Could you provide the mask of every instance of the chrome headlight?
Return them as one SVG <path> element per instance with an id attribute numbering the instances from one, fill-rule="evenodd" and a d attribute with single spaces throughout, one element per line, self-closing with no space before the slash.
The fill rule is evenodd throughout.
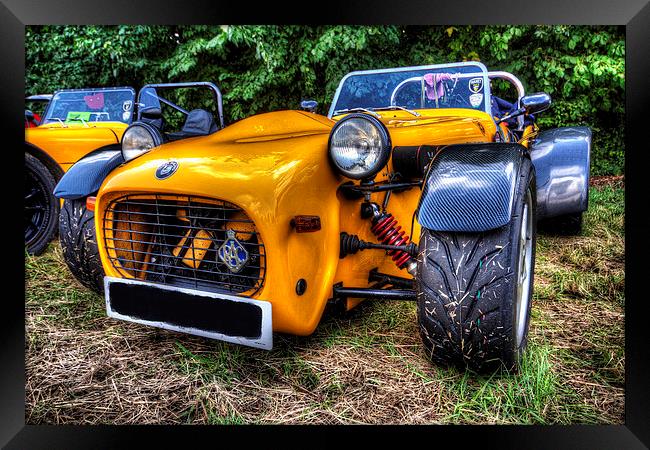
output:
<path id="1" fill-rule="evenodd" d="M 122 139 L 122 154 L 125 162 L 129 161 L 152 149 L 153 148 L 162 144 L 162 136 L 159 130 L 152 126 L 146 123 L 136 122 L 127 128 L 124 133 Z"/>
<path id="2" fill-rule="evenodd" d="M 365 179 L 373 177 L 386 165 L 390 156 L 391 148 L 390 137 L 386 128 L 378 119 L 366 114 L 351 114 L 340 120 L 333 128 L 329 140 L 329 156 L 336 169 L 344 176 L 354 179 Z"/>

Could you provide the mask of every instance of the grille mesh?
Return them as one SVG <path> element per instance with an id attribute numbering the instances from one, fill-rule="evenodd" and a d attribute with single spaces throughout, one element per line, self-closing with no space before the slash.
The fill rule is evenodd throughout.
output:
<path id="1" fill-rule="evenodd" d="M 103 222 L 104 242 L 110 263 L 125 277 L 171 285 L 231 293 L 252 295 L 262 287 L 266 270 L 265 247 L 253 223 L 242 209 L 231 203 L 220 200 L 197 197 L 151 194 L 145 195 L 126 195 L 113 200 L 104 212 Z M 247 263 L 240 269 L 229 267 L 218 255 L 219 249 L 228 238 L 228 229 L 247 252 Z"/>

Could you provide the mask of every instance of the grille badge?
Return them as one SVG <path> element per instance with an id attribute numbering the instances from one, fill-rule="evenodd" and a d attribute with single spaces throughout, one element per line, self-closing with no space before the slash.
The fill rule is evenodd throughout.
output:
<path id="1" fill-rule="evenodd" d="M 241 243 L 235 238 L 236 232 L 230 229 L 226 231 L 227 238 L 218 250 L 219 259 L 224 262 L 230 271 L 234 273 L 241 271 L 248 261 L 249 255 L 247 251 Z"/>

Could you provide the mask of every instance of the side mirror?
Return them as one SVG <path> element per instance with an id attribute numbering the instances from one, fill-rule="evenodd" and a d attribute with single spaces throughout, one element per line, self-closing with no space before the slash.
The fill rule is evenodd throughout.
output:
<path id="1" fill-rule="evenodd" d="M 33 122 L 35 121 L 35 117 L 33 112 L 29 110 L 25 110 L 25 119 L 29 121 L 29 122 Z"/>
<path id="2" fill-rule="evenodd" d="M 318 102 L 314 100 L 302 100 L 300 104 L 301 109 L 313 113 L 315 113 L 318 105 Z"/>
<path id="3" fill-rule="evenodd" d="M 520 99 L 521 107 L 524 109 L 526 114 L 535 114 L 544 111 L 550 107 L 551 103 L 551 97 L 547 94 L 543 92 L 539 92 L 524 96 Z"/>
<path id="4" fill-rule="evenodd" d="M 547 94 L 543 92 L 535 93 L 525 96 L 520 99 L 520 108 L 503 117 L 495 122 L 498 124 L 511 118 L 519 116 L 523 114 L 535 114 L 544 111 L 550 107 L 551 103 L 551 97 Z"/>

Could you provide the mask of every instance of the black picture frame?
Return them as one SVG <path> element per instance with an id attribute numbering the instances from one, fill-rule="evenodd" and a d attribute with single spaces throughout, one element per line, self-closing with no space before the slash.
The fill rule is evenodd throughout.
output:
<path id="1" fill-rule="evenodd" d="M 482 3 L 477 1 L 427 2 L 420 0 L 401 2 L 338 1 L 297 6 L 279 5 L 276 1 L 259 4 L 209 1 L 177 2 L 171 0 L 115 1 L 104 3 L 75 0 L 52 1 L 22 0 L 2 0 L 0 5 L 1 119 L 7 126 L 4 135 L 3 173 L 5 210 L 2 222 L 6 259 L 3 263 L 1 350 L 0 445 L 17 449 L 56 448 L 110 448 L 133 447 L 136 440 L 144 440 L 147 446 L 175 442 L 198 446 L 197 435 L 218 433 L 220 443 L 226 430 L 229 434 L 228 442 L 242 442 L 260 437 L 269 431 L 291 444 L 312 445 L 306 433 L 322 433 L 329 437 L 330 446 L 350 440 L 349 431 L 363 432 L 376 439 L 384 439 L 386 433 L 405 433 L 414 445 L 422 439 L 434 446 L 442 445 L 442 439 L 457 447 L 543 449 L 641 449 L 650 446 L 649 341 L 647 332 L 648 302 L 644 281 L 650 247 L 646 235 L 650 228 L 645 209 L 647 189 L 643 178 L 645 147 L 644 142 L 650 86 L 650 3 L 646 0 L 630 0 L 611 2 L 605 0 L 521 1 Z M 23 244 L 10 236 L 19 236 L 22 205 L 16 183 L 20 180 L 18 148 L 23 138 L 24 80 L 24 26 L 43 24 L 188 24 L 205 23 L 334 23 L 357 24 L 397 23 L 404 24 L 585 24 L 626 25 L 626 150 L 625 164 L 626 192 L 626 280 L 625 335 L 626 343 L 625 426 L 532 426 L 328 427 L 236 427 L 92 426 L 25 426 L 25 384 L 24 267 L 19 262 L 24 250 Z"/>

